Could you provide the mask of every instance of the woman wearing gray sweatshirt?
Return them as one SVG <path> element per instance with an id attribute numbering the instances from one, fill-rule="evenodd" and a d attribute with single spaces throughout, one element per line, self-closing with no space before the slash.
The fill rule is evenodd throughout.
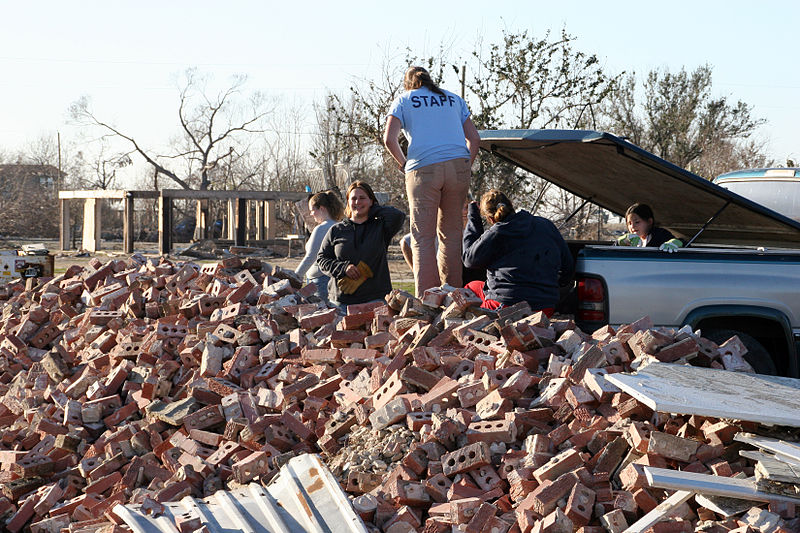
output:
<path id="1" fill-rule="evenodd" d="M 330 277 L 323 272 L 316 263 L 318 253 L 323 241 L 329 230 L 333 226 L 343 217 L 344 206 L 335 191 L 323 191 L 315 194 L 309 199 L 308 204 L 310 213 L 318 225 L 313 229 L 305 246 L 306 254 L 295 270 L 299 276 L 305 276 L 309 283 L 314 283 L 317 287 L 316 293 L 324 302 L 328 302 L 328 284 Z"/>

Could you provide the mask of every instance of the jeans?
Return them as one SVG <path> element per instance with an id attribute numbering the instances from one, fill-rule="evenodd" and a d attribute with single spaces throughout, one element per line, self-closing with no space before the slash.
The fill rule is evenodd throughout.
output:
<path id="1" fill-rule="evenodd" d="M 445 283 L 455 287 L 462 287 L 462 259 L 463 211 L 470 182 L 470 168 L 469 159 L 454 159 L 419 168 L 406 173 L 406 189 L 409 201 L 412 240 L 411 245 L 414 261 L 413 267 L 417 296 L 421 297 L 426 289 L 438 286 Z M 434 243 L 437 236 L 439 243 L 438 250 Z"/>
<path id="2" fill-rule="evenodd" d="M 309 279 L 309 282 L 315 284 L 317 288 L 316 291 L 316 295 L 321 298 L 324 302 L 328 302 L 328 283 L 331 277 L 323 275 L 323 276 L 312 278 Z"/>

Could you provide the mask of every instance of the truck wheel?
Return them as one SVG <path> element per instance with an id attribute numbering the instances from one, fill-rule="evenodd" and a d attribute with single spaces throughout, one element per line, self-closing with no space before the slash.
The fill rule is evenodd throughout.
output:
<path id="1" fill-rule="evenodd" d="M 718 344 L 722 344 L 734 335 L 738 336 L 747 349 L 744 359 L 751 365 L 758 374 L 773 375 L 779 374 L 770 354 L 758 340 L 747 334 L 739 331 L 731 330 L 710 330 L 704 333 L 701 329 L 701 336 L 702 336 Z"/>

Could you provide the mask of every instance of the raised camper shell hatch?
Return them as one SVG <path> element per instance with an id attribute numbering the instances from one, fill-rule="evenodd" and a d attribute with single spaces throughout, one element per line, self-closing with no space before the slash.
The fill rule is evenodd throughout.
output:
<path id="1" fill-rule="evenodd" d="M 653 208 L 658 224 L 688 241 L 711 219 L 715 218 L 693 243 L 698 244 L 800 248 L 800 223 L 734 193 L 611 134 L 587 130 L 481 130 L 481 148 L 568 191 L 618 215 L 623 216 L 627 208 L 635 202 L 647 203 Z"/>

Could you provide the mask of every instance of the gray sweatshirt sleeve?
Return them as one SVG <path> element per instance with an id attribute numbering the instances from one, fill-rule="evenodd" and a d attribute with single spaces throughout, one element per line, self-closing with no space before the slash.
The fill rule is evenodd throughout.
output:
<path id="1" fill-rule="evenodd" d="M 324 222 L 318 225 L 313 229 L 305 247 L 306 252 L 304 257 L 295 270 L 295 273 L 302 277 L 316 261 L 319 250 L 326 235 L 333 223 Z"/>

